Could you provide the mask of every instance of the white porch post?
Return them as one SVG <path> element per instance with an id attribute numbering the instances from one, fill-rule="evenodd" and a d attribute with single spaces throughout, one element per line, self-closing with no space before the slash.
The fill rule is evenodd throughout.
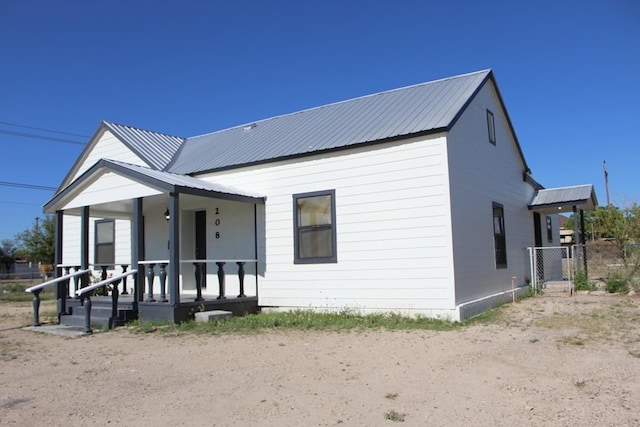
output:
<path id="1" fill-rule="evenodd" d="M 169 221 L 169 272 L 168 283 L 170 291 L 169 302 L 171 306 L 176 307 L 180 304 L 180 266 L 179 235 L 180 229 L 179 206 L 179 193 L 170 193 L 169 202 L 169 212 L 170 216 Z"/>

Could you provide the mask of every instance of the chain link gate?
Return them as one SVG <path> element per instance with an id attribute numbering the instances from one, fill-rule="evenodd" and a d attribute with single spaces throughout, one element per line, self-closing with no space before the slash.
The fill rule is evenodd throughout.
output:
<path id="1" fill-rule="evenodd" d="M 553 290 L 557 292 L 568 292 L 571 296 L 574 291 L 574 286 L 572 281 L 574 274 L 574 263 L 573 254 L 582 253 L 578 248 L 568 247 L 532 247 L 527 249 L 529 249 L 531 272 L 533 291 L 537 294 L 543 289 Z"/>

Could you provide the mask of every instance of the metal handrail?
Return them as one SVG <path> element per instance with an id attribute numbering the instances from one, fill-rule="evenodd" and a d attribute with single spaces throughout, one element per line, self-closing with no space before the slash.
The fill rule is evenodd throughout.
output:
<path id="1" fill-rule="evenodd" d="M 94 284 L 77 290 L 76 295 L 80 296 L 85 293 L 89 292 L 101 287 L 112 283 L 118 281 L 122 280 L 122 279 L 138 272 L 139 270 L 135 269 L 130 271 L 104 280 Z"/>
<path id="2" fill-rule="evenodd" d="M 67 280 L 71 278 L 85 274 L 91 272 L 90 268 L 85 270 L 82 270 L 62 276 L 34 286 L 25 289 L 25 292 L 32 292 L 54 284 L 60 282 Z"/>

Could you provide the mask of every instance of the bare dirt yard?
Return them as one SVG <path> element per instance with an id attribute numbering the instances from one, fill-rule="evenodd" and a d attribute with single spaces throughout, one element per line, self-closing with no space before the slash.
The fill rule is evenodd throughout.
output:
<path id="1" fill-rule="evenodd" d="M 494 317 L 449 331 L 373 331 L 331 332 L 280 330 L 241 335 L 227 334 L 208 336 L 191 334 L 137 333 L 125 328 L 74 338 L 38 333 L 22 329 L 31 319 L 30 303 L 0 303 L 0 425 L 43 426 L 127 425 L 146 426 L 299 426 L 470 425 L 621 426 L 640 425 L 640 301 L 639 297 L 581 294 L 574 297 L 563 295 L 533 297 L 502 307 Z M 53 311 L 51 301 L 43 310 Z"/>

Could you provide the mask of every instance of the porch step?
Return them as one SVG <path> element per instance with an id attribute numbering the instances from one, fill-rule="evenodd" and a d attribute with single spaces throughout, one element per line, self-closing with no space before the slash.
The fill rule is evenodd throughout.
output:
<path id="1" fill-rule="evenodd" d="M 99 325 L 104 328 L 109 327 L 109 321 L 111 317 L 111 306 L 93 305 L 91 312 L 91 317 L 90 321 L 92 325 Z M 72 314 L 61 316 L 60 323 L 61 325 L 84 326 L 85 322 L 85 313 L 84 306 L 74 306 L 71 312 Z M 118 307 L 117 318 L 114 326 L 121 326 L 138 318 L 137 312 L 129 307 L 123 308 Z"/>
<path id="2" fill-rule="evenodd" d="M 210 310 L 212 311 L 196 312 L 195 315 L 195 322 L 208 322 L 221 320 L 232 317 L 233 313 L 231 311 L 221 310 Z"/>

